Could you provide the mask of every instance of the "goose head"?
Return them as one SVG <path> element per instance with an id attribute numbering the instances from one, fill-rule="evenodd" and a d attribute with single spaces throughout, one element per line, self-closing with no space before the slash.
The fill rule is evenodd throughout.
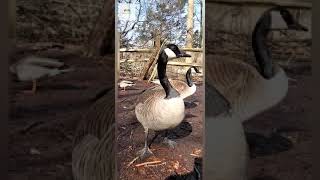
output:
<path id="1" fill-rule="evenodd" d="M 172 60 L 177 58 L 186 57 L 190 57 L 192 56 L 183 51 L 179 49 L 177 45 L 173 44 L 167 44 L 163 50 L 161 52 L 157 61 L 158 65 L 157 69 L 158 71 L 158 75 L 161 83 L 161 78 L 162 80 L 165 76 L 166 78 L 166 66 L 169 60 Z"/>
<path id="2" fill-rule="evenodd" d="M 271 29 L 286 29 L 300 31 L 308 31 L 308 29 L 304 26 L 299 23 L 293 16 L 290 12 L 290 11 L 286 9 L 287 8 L 280 6 L 276 6 L 278 7 L 273 8 L 270 10 L 271 22 Z"/>
<path id="3" fill-rule="evenodd" d="M 197 67 L 193 66 L 191 66 L 188 70 L 186 74 L 187 85 L 190 87 L 194 86 L 193 85 L 193 83 L 191 77 L 191 72 L 193 68 L 196 73 L 200 73 L 200 72 Z"/>
<path id="4" fill-rule="evenodd" d="M 168 60 L 170 60 L 183 57 L 190 57 L 192 56 L 183 51 L 179 49 L 177 45 L 173 44 L 168 44 L 168 46 L 167 44 L 162 53 L 166 55 Z"/>
<path id="5" fill-rule="evenodd" d="M 252 36 L 252 47 L 258 64 L 260 73 L 265 79 L 270 79 L 274 76 L 276 72 L 274 64 L 272 62 L 271 53 L 266 43 L 267 35 L 271 30 L 280 29 L 284 29 L 302 31 L 308 31 L 308 29 L 302 25 L 298 23 L 290 12 L 284 7 L 280 6 L 276 6 L 265 11 L 256 24 Z"/>

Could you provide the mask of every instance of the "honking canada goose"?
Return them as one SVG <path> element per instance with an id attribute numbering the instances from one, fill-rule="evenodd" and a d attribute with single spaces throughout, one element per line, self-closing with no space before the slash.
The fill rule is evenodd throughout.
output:
<path id="1" fill-rule="evenodd" d="M 125 88 L 129 86 L 133 86 L 136 84 L 130 81 L 123 80 L 118 83 L 118 84 L 121 89 L 122 87 L 124 92 L 125 90 Z"/>
<path id="2" fill-rule="evenodd" d="M 37 84 L 37 80 L 41 78 L 47 77 L 51 77 L 59 74 L 69 72 L 75 70 L 72 68 L 65 69 L 61 69 L 64 65 L 64 63 L 59 61 L 55 59 L 46 58 L 33 56 L 28 56 L 11 65 L 10 67 L 10 71 L 15 74 L 20 81 L 32 81 L 33 84 L 31 92 L 30 90 L 24 91 L 23 92 L 27 93 L 31 93 L 30 92 L 34 94 L 36 92 Z"/>
<path id="3" fill-rule="evenodd" d="M 194 69 L 196 73 L 200 73 L 200 71 L 194 66 L 193 66 L 189 68 L 186 74 L 186 82 L 185 82 L 181 80 L 175 80 L 169 79 L 169 81 L 175 89 L 179 92 L 181 97 L 184 98 L 188 97 L 192 95 L 196 92 L 196 86 L 193 82 L 191 76 L 192 67 Z M 158 80 L 151 81 L 156 84 L 160 84 L 160 81 Z"/>
<path id="4" fill-rule="evenodd" d="M 234 113 L 236 113 L 241 122 L 247 120 L 251 117 L 275 105 L 285 97 L 288 89 L 288 78 L 282 68 L 274 62 L 272 60 L 271 53 L 266 44 L 267 34 L 273 29 L 281 29 L 285 28 L 293 30 L 306 31 L 307 29 L 298 23 L 293 17 L 290 12 L 283 7 L 274 7 L 264 12 L 256 24 L 252 36 L 252 45 L 255 57 L 259 68 L 258 69 L 251 65 L 244 62 L 225 59 L 216 59 L 209 55 L 206 57 L 207 69 L 206 77 L 208 81 L 206 82 L 213 82 L 215 86 L 233 106 Z"/>
<path id="5" fill-rule="evenodd" d="M 162 88 L 152 88 L 148 89 L 139 95 L 135 109 L 135 113 L 138 121 L 141 123 L 144 128 L 145 134 L 145 145 L 143 149 L 139 152 L 140 158 L 144 158 L 152 154 L 151 150 L 149 148 L 147 143 L 148 139 L 148 133 L 149 129 L 157 131 L 170 129 L 175 127 L 180 124 L 183 119 L 185 115 L 185 108 L 183 99 L 180 95 L 178 91 L 174 88 L 168 79 L 166 72 L 166 68 L 168 61 L 175 58 L 184 57 L 192 57 L 179 49 L 175 44 L 168 44 L 161 52 L 157 61 L 158 65 L 157 66 L 158 75 Z M 166 138 L 165 139 L 170 145 L 173 141 Z"/>

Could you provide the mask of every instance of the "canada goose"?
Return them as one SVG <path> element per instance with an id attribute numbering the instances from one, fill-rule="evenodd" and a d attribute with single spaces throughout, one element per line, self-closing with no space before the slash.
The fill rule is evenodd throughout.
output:
<path id="1" fill-rule="evenodd" d="M 181 80 L 175 80 L 169 79 L 169 81 L 172 85 L 180 94 L 182 98 L 185 98 L 190 96 L 196 92 L 196 86 L 193 82 L 191 76 L 191 72 L 192 68 L 194 69 L 196 73 L 200 73 L 200 71 L 194 66 L 193 66 L 189 68 L 186 74 L 186 81 L 188 82 L 185 82 Z M 160 81 L 158 80 L 151 81 L 156 84 L 160 84 Z"/>
<path id="2" fill-rule="evenodd" d="M 257 22 L 252 35 L 252 45 L 255 57 L 259 67 L 258 69 L 247 63 L 240 61 L 236 61 L 225 59 L 216 59 L 209 55 L 206 58 L 206 67 L 207 71 L 206 76 L 208 82 L 213 82 L 215 86 L 233 106 L 234 113 L 236 113 L 241 122 L 247 120 L 251 117 L 267 109 L 272 107 L 282 100 L 286 95 L 288 88 L 288 78 L 282 68 L 272 61 L 271 54 L 265 42 L 268 34 L 272 28 L 284 28 L 284 26 L 289 29 L 306 31 L 307 29 L 298 23 L 293 17 L 290 12 L 283 7 L 274 7 L 264 12 Z"/>
<path id="3" fill-rule="evenodd" d="M 151 150 L 149 148 L 147 143 L 148 137 L 148 133 L 149 129 L 158 131 L 173 128 L 180 124 L 183 119 L 185 115 L 184 113 L 185 109 L 184 102 L 178 91 L 174 88 L 168 79 L 166 72 L 166 68 L 168 60 L 181 57 L 192 57 L 179 49 L 175 44 L 168 44 L 161 52 L 157 61 L 158 65 L 157 67 L 158 75 L 162 88 L 149 88 L 139 95 L 135 109 L 135 113 L 138 121 L 141 123 L 144 128 L 145 134 L 145 145 L 143 149 L 139 152 L 141 160 L 142 159 L 152 154 Z M 171 145 L 173 141 L 166 138 L 164 139 Z"/>
<path id="4" fill-rule="evenodd" d="M 120 88 L 124 88 L 123 90 L 124 92 L 126 87 L 135 85 L 136 84 L 130 81 L 123 80 L 118 83 L 118 84 Z"/>
<path id="5" fill-rule="evenodd" d="M 100 180 L 113 179 L 115 176 L 115 153 L 114 149 L 115 131 L 115 106 L 114 101 L 109 101 L 115 98 L 114 94 L 115 90 L 113 87 L 111 90 L 105 91 L 105 94 L 95 101 L 83 117 L 76 129 L 73 141 L 72 162 L 72 172 L 74 180 Z"/>
<path id="6" fill-rule="evenodd" d="M 10 72 L 11 72 L 17 75 L 17 78 L 21 81 L 32 81 L 33 85 L 32 90 L 24 91 L 26 93 L 30 93 L 30 92 L 34 94 L 36 91 L 37 84 L 37 80 L 44 77 L 50 77 L 63 73 L 69 72 L 74 70 L 73 68 L 63 69 L 58 69 L 63 67 L 64 63 L 54 59 L 40 57 L 32 56 L 28 56 L 11 65 L 10 68 Z"/>

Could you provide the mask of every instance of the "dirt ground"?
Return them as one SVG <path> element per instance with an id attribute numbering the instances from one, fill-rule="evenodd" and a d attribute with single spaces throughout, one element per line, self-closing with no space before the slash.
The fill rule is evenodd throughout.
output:
<path id="1" fill-rule="evenodd" d="M 40 81 L 37 95 L 24 95 L 17 93 L 24 89 L 30 89 L 32 84 L 13 81 L 10 86 L 11 104 L 9 125 L 10 129 L 9 144 L 9 179 L 14 180 L 72 180 L 71 167 L 71 151 L 73 132 L 80 116 L 90 105 L 89 101 L 106 81 L 113 81 L 113 77 L 109 76 L 99 61 L 91 60 L 73 55 L 63 55 L 62 60 L 76 67 L 77 71 Z M 298 71 L 288 75 L 298 81 L 291 81 L 288 95 L 281 104 L 249 121 L 245 125 L 247 131 L 268 134 L 275 130 L 281 130 L 282 134 L 293 142 L 293 146 L 290 150 L 265 156 L 258 156 L 249 160 L 249 179 L 282 180 L 311 180 L 311 151 L 309 147 L 311 140 L 311 132 L 307 117 L 309 103 L 312 99 L 306 92 L 306 86 L 311 76 L 309 71 Z M 118 144 L 117 157 L 121 179 L 163 179 L 175 172 L 183 174 L 191 171 L 193 167 L 193 162 L 196 155 L 201 154 L 203 124 L 201 120 L 201 111 L 204 107 L 200 97 L 204 94 L 199 90 L 190 100 L 195 102 L 188 104 L 186 120 L 170 136 L 178 142 L 176 149 L 171 149 L 156 141 L 150 146 L 156 157 L 148 159 L 148 161 L 162 161 L 155 165 L 135 167 L 140 162 L 136 162 L 127 168 L 128 163 L 134 159 L 136 152 L 143 147 L 143 130 L 141 125 L 135 120 L 133 110 L 130 111 L 132 102 L 126 100 L 119 104 L 118 111 L 119 115 L 117 140 Z M 119 91 L 119 101 L 123 100 L 128 97 L 132 97 L 147 85 L 143 83 L 137 81 L 137 85 L 124 92 Z"/>

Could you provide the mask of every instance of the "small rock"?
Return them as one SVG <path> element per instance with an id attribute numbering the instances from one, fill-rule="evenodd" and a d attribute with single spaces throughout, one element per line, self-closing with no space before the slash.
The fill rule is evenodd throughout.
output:
<path id="1" fill-rule="evenodd" d="M 41 154 L 40 151 L 34 148 L 31 148 L 30 150 L 30 154 L 33 155 L 40 155 Z"/>

